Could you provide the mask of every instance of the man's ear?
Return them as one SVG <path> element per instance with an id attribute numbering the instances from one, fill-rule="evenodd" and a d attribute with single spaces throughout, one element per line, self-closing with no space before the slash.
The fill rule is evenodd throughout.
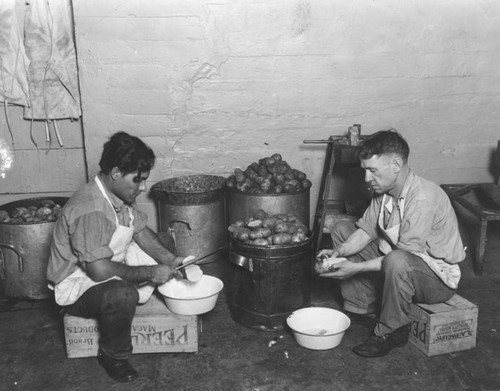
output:
<path id="1" fill-rule="evenodd" d="M 391 163 L 393 170 L 395 173 L 400 172 L 403 166 L 403 159 L 399 156 L 394 156 Z"/>
<path id="2" fill-rule="evenodd" d="M 111 174 L 111 178 L 114 180 L 116 180 L 121 176 L 121 172 L 119 168 L 117 167 L 113 167 L 110 174 Z"/>

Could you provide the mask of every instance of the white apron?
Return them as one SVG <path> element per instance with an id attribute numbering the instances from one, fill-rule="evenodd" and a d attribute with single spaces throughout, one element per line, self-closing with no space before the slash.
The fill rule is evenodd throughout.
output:
<path id="1" fill-rule="evenodd" d="M 113 253 L 111 260 L 114 262 L 125 263 L 130 266 L 153 265 L 158 264 L 133 241 L 134 228 L 133 223 L 134 217 L 129 207 L 127 207 L 130 219 L 128 227 L 119 224 L 118 217 L 115 211 L 116 228 L 112 236 L 109 246 Z M 115 276 L 103 281 L 97 282 L 92 280 L 80 266 L 78 269 L 54 287 L 55 300 L 58 305 L 64 306 L 73 304 L 85 291 L 94 286 L 115 279 L 121 279 Z M 147 283 L 137 288 L 139 295 L 139 303 L 145 303 L 150 297 L 154 290 L 155 286 L 151 283 Z M 94 179 L 101 192 L 114 210 L 114 207 L 109 198 L 101 182 L 96 175 Z"/>
<path id="2" fill-rule="evenodd" d="M 436 259 L 423 252 L 411 251 L 414 254 L 421 258 L 442 281 L 449 287 L 453 289 L 457 289 L 461 274 L 459 266 L 455 264 L 450 264 L 441 259 Z M 381 238 L 379 241 L 379 249 L 383 254 L 387 254 L 395 248 L 399 240 L 400 225 L 404 215 L 404 197 L 401 201 L 399 207 L 399 223 L 387 228 L 384 227 L 384 211 L 387 200 L 386 194 L 384 193 L 382 201 L 381 208 L 379 213 L 378 224 L 383 233 L 385 238 Z"/>

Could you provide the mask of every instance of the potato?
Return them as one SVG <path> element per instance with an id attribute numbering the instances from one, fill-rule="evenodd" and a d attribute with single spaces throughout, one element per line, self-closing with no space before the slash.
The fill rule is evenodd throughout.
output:
<path id="1" fill-rule="evenodd" d="M 270 242 L 266 239 L 262 238 L 258 238 L 253 241 L 252 244 L 258 246 L 266 246 L 270 245 Z"/>
<path id="2" fill-rule="evenodd" d="M 271 244 L 279 245 L 291 243 L 292 237 L 290 234 L 286 233 L 278 233 L 273 236 L 273 243 Z"/>
<path id="3" fill-rule="evenodd" d="M 184 274 L 187 280 L 192 282 L 196 282 L 200 280 L 203 276 L 203 272 L 199 265 L 192 264 L 185 267 L 184 268 Z"/>
<path id="4" fill-rule="evenodd" d="M 246 178 L 244 173 L 241 169 L 237 168 L 234 171 L 235 178 L 237 183 L 244 183 Z"/>
<path id="5" fill-rule="evenodd" d="M 232 238 L 238 240 L 242 241 L 249 240 L 249 236 L 250 230 L 247 228 L 241 227 L 237 227 L 231 231 L 230 232 Z"/>
<path id="6" fill-rule="evenodd" d="M 301 171 L 296 169 L 292 169 L 292 172 L 294 176 L 294 178 L 300 181 L 304 181 L 302 180 L 306 179 L 306 174 L 302 172 Z"/>
<path id="7" fill-rule="evenodd" d="M 265 218 L 262 221 L 262 226 L 271 230 L 273 230 L 278 220 L 276 217 L 272 216 Z"/>
<path id="8" fill-rule="evenodd" d="M 251 179 L 255 181 L 255 177 L 256 178 L 259 176 L 257 172 L 252 169 L 253 168 L 248 167 L 244 172 L 244 174 L 246 177 Z"/>
<path id="9" fill-rule="evenodd" d="M 260 185 L 261 190 L 265 193 L 268 193 L 272 185 L 271 179 L 269 177 L 265 179 L 264 180 Z"/>
<path id="10" fill-rule="evenodd" d="M 314 265 L 314 269 L 316 273 L 321 274 L 338 270 L 338 263 L 342 262 L 346 260 L 345 258 L 329 258 L 325 258 L 317 259 Z"/>
<path id="11" fill-rule="evenodd" d="M 230 175 L 226 180 L 226 186 L 232 188 L 236 187 L 236 180 L 234 175 Z"/>
<path id="12" fill-rule="evenodd" d="M 41 207 L 37 210 L 36 215 L 39 217 L 43 217 L 52 213 L 52 209 L 48 207 Z"/>
<path id="13" fill-rule="evenodd" d="M 255 162 L 254 162 L 252 163 L 251 163 L 249 167 L 253 170 L 253 171 L 258 172 L 259 168 L 259 164 Z"/>
<path id="14" fill-rule="evenodd" d="M 243 228 L 245 223 L 242 221 L 236 221 L 228 227 L 228 231 L 230 232 L 234 232 L 238 230 L 238 228 Z"/>
<path id="15" fill-rule="evenodd" d="M 280 162 L 282 160 L 282 156 L 278 153 L 276 153 L 272 155 L 272 157 L 276 162 Z"/>
<path id="16" fill-rule="evenodd" d="M 17 218 L 25 216 L 29 216 L 30 214 L 27 208 L 23 207 L 16 207 L 12 212 L 12 216 L 13 218 Z"/>
<path id="17" fill-rule="evenodd" d="M 279 185 L 283 185 L 284 184 L 286 180 L 284 175 L 282 174 L 273 174 L 273 179 L 275 184 Z"/>
<path id="18" fill-rule="evenodd" d="M 263 209 L 259 209 L 253 213 L 253 218 L 256 220 L 263 220 L 268 217 L 268 215 Z"/>
<path id="19" fill-rule="evenodd" d="M 289 229 L 288 224 L 285 223 L 287 222 L 281 221 L 276 224 L 274 228 L 274 232 L 278 234 L 281 233 L 288 233 Z"/>
<path id="20" fill-rule="evenodd" d="M 237 235 L 237 239 L 241 241 L 245 241 L 250 239 L 249 235 L 251 231 L 245 228 L 241 228 L 243 229 L 240 229 Z"/>
<path id="21" fill-rule="evenodd" d="M 267 177 L 267 176 L 269 173 L 265 164 L 261 164 L 263 165 L 260 165 L 258 170 L 258 174 L 263 177 Z"/>
<path id="22" fill-rule="evenodd" d="M 54 208 L 56 204 L 55 203 L 54 201 L 49 199 L 46 199 L 41 202 L 41 206 L 50 208 Z"/>
<path id="23" fill-rule="evenodd" d="M 297 232 L 297 233 L 292 236 L 291 242 L 294 243 L 300 243 L 306 240 L 307 240 L 307 236 L 305 234 Z"/>
<path id="24" fill-rule="evenodd" d="M 301 183 L 302 187 L 305 189 L 310 188 L 312 186 L 312 182 L 308 179 L 304 179 Z"/>
<path id="25" fill-rule="evenodd" d="M 10 217 L 7 211 L 3 210 L 0 210 L 0 223 L 5 222 L 10 219 Z"/>

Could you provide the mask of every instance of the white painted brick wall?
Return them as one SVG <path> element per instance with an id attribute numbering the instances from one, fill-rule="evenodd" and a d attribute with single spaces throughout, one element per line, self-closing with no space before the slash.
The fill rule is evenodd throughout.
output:
<path id="1" fill-rule="evenodd" d="M 90 174 L 95 173 L 104 142 L 114 131 L 123 130 L 139 135 L 153 147 L 159 158 L 150 180 L 151 184 L 175 176 L 198 173 L 229 175 L 232 170 L 275 152 L 280 152 L 291 165 L 306 172 L 313 182 L 311 212 L 315 206 L 325 147 L 302 144 L 303 139 L 317 139 L 345 133 L 350 125 L 360 122 L 364 134 L 391 127 L 399 129 L 407 138 L 412 149 L 410 163 L 416 172 L 440 183 L 491 181 L 490 158 L 499 138 L 500 100 L 500 2 L 493 0 L 420 0 L 349 1 L 341 0 L 292 1 L 224 0 L 215 3 L 205 0 L 107 0 L 75 1 L 76 37 L 82 86 L 84 124 Z M 139 200 L 154 222 L 156 218 L 153 202 L 145 196 Z"/>

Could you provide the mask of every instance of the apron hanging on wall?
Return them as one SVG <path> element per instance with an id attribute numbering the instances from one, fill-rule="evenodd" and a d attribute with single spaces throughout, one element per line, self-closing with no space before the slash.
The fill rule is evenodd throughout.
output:
<path id="1" fill-rule="evenodd" d="M 24 119 L 45 120 L 46 141 L 50 144 L 49 124 L 53 127 L 59 143 L 62 148 L 63 143 L 56 120 L 68 118 L 75 119 L 81 117 L 80 97 L 77 68 L 76 52 L 73 39 L 73 27 L 70 0 L 34 0 L 28 3 L 25 25 L 25 46 L 27 55 L 30 60 L 29 70 L 31 93 L 31 106 L 24 109 Z"/>

